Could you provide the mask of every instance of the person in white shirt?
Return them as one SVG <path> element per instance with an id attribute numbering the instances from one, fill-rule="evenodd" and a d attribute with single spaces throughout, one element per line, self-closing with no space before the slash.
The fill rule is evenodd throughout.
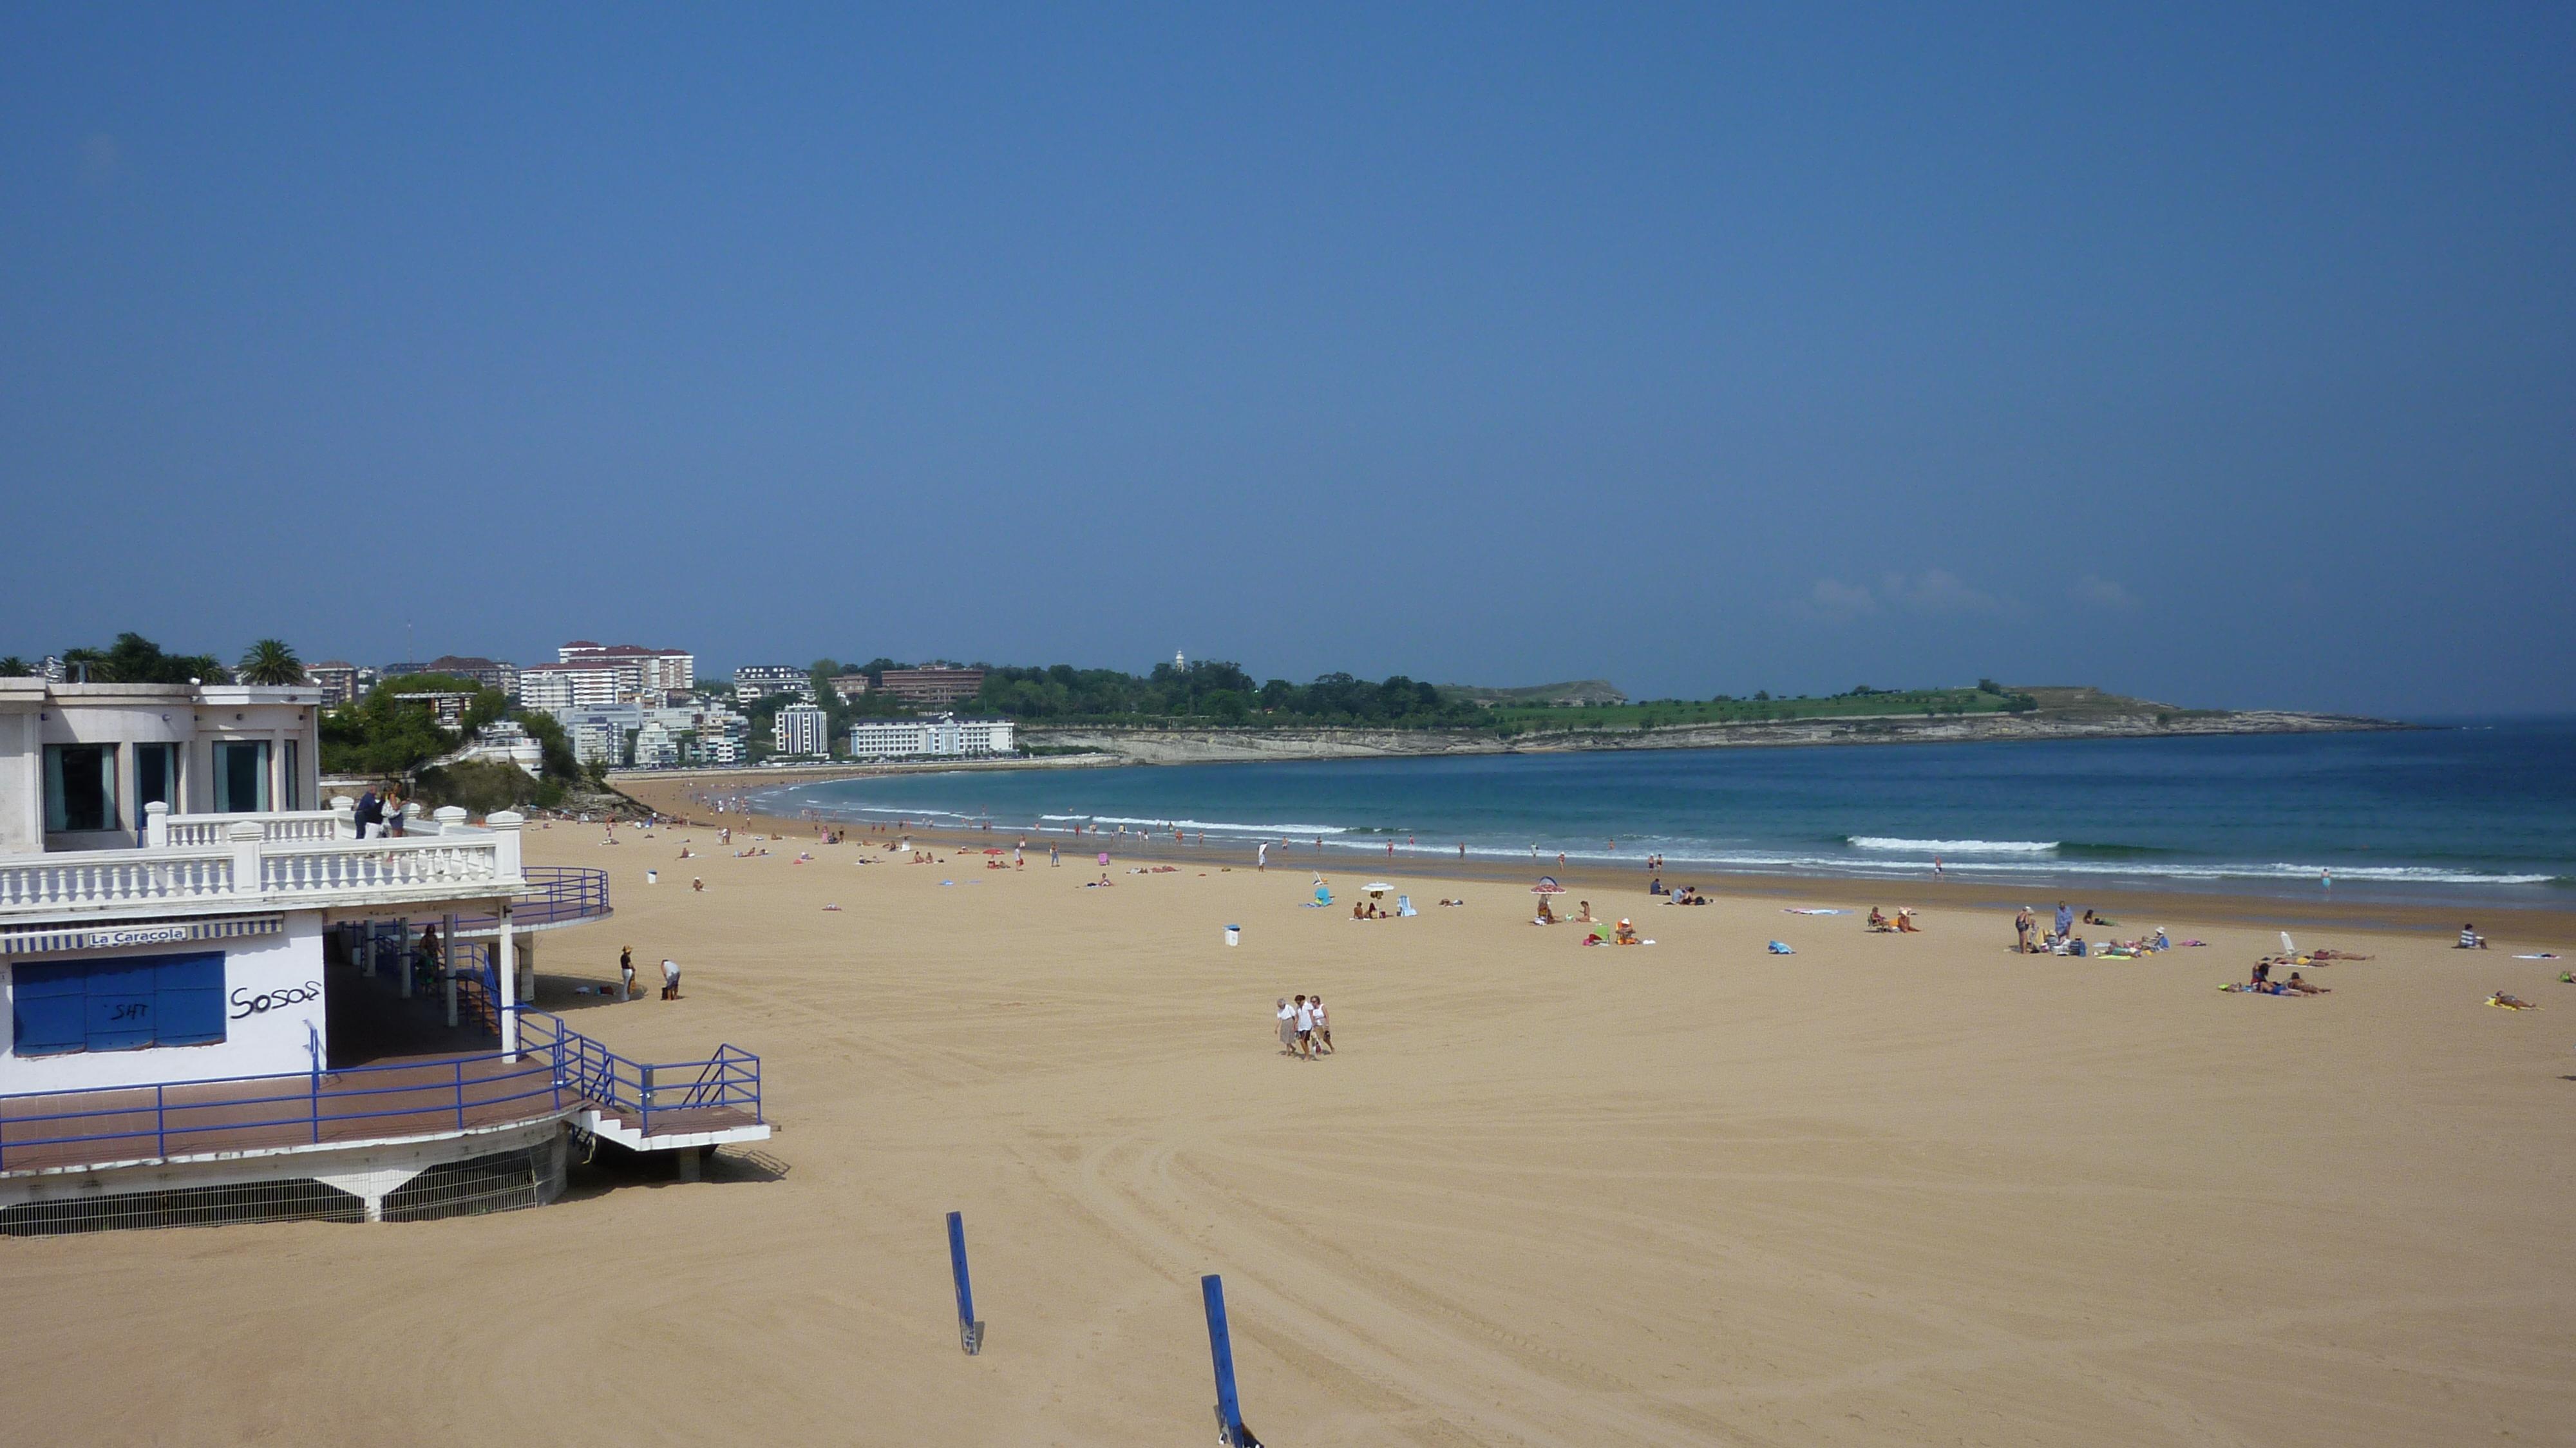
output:
<path id="1" fill-rule="evenodd" d="M 1295 1026 L 1298 1053 L 1302 1059 L 1312 1060 L 1314 1051 L 1313 1032 L 1315 1023 L 1313 1007 L 1305 995 L 1301 994 L 1296 997 Z"/>
<path id="2" fill-rule="evenodd" d="M 1313 1022 L 1314 1043 L 1322 1053 L 1329 1054 L 1333 1052 L 1329 1017 L 1319 995 L 1310 997 Z"/>
<path id="3" fill-rule="evenodd" d="M 675 960 L 667 958 L 662 961 L 664 982 L 661 998 L 666 1001 L 675 1001 L 680 999 L 680 969 Z"/>
<path id="4" fill-rule="evenodd" d="M 1277 1027 L 1280 1043 L 1285 1053 L 1295 1055 L 1294 1023 L 1296 1012 L 1285 997 L 1277 999 Z"/>

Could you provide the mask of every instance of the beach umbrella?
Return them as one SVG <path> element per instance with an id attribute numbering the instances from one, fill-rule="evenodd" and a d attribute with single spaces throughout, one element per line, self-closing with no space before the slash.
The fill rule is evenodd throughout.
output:
<path id="1" fill-rule="evenodd" d="M 1393 888 L 1390 884 L 1383 882 L 1374 882 L 1365 887 L 1366 891 L 1373 897 L 1379 896 Z"/>
<path id="2" fill-rule="evenodd" d="M 1552 877 L 1542 877 L 1531 889 L 1531 893 L 1544 894 L 1566 893 L 1564 888 Z"/>

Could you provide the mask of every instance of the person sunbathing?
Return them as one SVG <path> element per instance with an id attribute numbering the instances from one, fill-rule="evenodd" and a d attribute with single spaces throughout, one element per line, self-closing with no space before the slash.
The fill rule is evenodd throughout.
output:
<path id="1" fill-rule="evenodd" d="M 1900 933 L 1920 933 L 1919 927 L 1913 923 L 1914 910 L 1902 907 L 1895 918 L 1895 929 Z"/>
<path id="2" fill-rule="evenodd" d="M 1621 945 L 1635 945 L 1641 943 L 1638 934 L 1629 920 L 1624 918 L 1617 923 L 1613 942 Z"/>
<path id="3" fill-rule="evenodd" d="M 2536 1004 L 2498 989 L 2490 998 L 2489 1003 L 2498 1006 L 2515 1010 L 2539 1009 Z"/>
<path id="4" fill-rule="evenodd" d="M 1588 900 L 1578 901 L 1579 911 L 1577 916 L 1573 918 L 1573 923 L 1595 923 L 1590 915 Z"/>
<path id="5" fill-rule="evenodd" d="M 2330 993 L 2330 988 L 2318 987 L 2305 981 L 2299 972 L 2293 971 L 2282 989 L 2289 992 L 2304 995 L 2312 995 Z"/>
<path id="6" fill-rule="evenodd" d="M 1542 925 L 1552 925 L 1558 921 L 1552 910 L 1546 896 L 1540 896 L 1536 915 L 1532 923 Z"/>
<path id="7" fill-rule="evenodd" d="M 1878 907 L 1873 906 L 1867 918 L 1867 929 L 1872 932 L 1888 932 L 1894 928 Z"/>

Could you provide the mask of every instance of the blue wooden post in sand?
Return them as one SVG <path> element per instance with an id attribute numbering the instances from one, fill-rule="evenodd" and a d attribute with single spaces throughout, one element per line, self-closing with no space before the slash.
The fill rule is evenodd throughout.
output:
<path id="1" fill-rule="evenodd" d="M 968 1268 L 961 1213 L 953 1211 L 946 1215 L 946 1220 L 955 1286 L 961 1346 L 966 1355 L 978 1355 L 984 1335 L 984 1323 L 975 1318 Z"/>
<path id="2" fill-rule="evenodd" d="M 1258 1441 L 1243 1423 L 1237 1391 L 1221 1277 L 1212 1273 L 1201 1278 L 1218 1402 L 1214 1409 L 1220 1429 L 1219 1443 L 1226 1448 L 1260 1448 Z"/>

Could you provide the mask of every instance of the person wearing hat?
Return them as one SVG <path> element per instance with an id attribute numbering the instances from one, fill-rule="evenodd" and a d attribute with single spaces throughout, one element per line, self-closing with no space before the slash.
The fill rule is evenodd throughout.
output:
<path id="1" fill-rule="evenodd" d="M 1622 918 L 1618 921 L 1613 942 L 1620 945 L 1633 945 L 1641 943 L 1630 919 Z"/>

